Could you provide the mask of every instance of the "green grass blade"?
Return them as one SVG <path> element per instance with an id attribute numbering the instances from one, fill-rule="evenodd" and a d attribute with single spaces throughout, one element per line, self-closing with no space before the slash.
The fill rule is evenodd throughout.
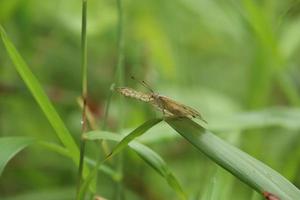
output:
<path id="1" fill-rule="evenodd" d="M 170 171 L 167 165 L 163 159 L 156 153 L 148 147 L 144 145 L 134 141 L 132 141 L 127 145 L 133 150 L 150 166 L 163 177 L 165 178 L 171 188 L 177 193 L 181 200 L 182 199 L 186 199 L 186 196 L 182 189 L 182 188 L 179 183 L 175 177 Z M 107 132 L 101 131 L 91 131 L 93 132 L 89 132 L 84 135 L 87 140 L 97 140 L 99 139 L 117 141 L 117 142 L 122 141 L 122 136 L 115 134 Z"/>
<path id="2" fill-rule="evenodd" d="M 87 177 L 83 182 L 80 187 L 77 193 L 77 199 L 82 200 L 80 199 L 85 199 L 86 194 L 89 186 L 90 186 L 92 181 L 95 177 L 97 174 L 98 168 L 102 166 L 102 163 L 97 163 L 97 164 L 94 168 L 94 169 L 90 171 L 89 175 Z"/>
<path id="3" fill-rule="evenodd" d="M 165 178 L 169 185 L 177 192 L 178 196 L 182 199 L 186 199 L 186 196 L 179 183 L 175 177 L 170 171 L 167 166 L 167 165 L 163 159 L 157 154 L 149 148 L 139 143 L 133 143 L 129 145 L 140 157 L 154 169 Z"/>
<path id="4" fill-rule="evenodd" d="M 46 149 L 59 154 L 66 157 L 71 157 L 71 155 L 69 151 L 64 147 L 61 146 L 57 144 L 52 142 L 42 141 L 38 141 L 38 144 L 45 148 L 46 148 Z"/>
<path id="5" fill-rule="evenodd" d="M 235 147 L 222 140 L 199 125 L 191 120 L 186 118 L 170 118 L 165 120 L 166 122 L 200 151 L 204 153 L 215 162 L 230 172 L 238 178 L 257 191 L 261 193 L 267 191 L 282 199 L 289 200 L 300 199 L 300 191 L 286 179 L 277 172 L 261 162 Z"/>
<path id="6" fill-rule="evenodd" d="M 71 157 L 71 156 L 68 150 L 65 148 L 55 143 L 43 141 L 38 141 L 38 144 L 47 149 L 53 152 L 55 152 L 63 156 L 67 157 Z M 108 166 L 104 165 L 100 165 L 102 166 L 97 169 L 99 170 L 110 176 L 114 179 L 117 179 L 120 175 L 115 171 Z M 85 161 L 88 165 L 92 166 L 96 166 L 96 162 L 94 160 L 87 157 L 85 157 Z"/>
<path id="7" fill-rule="evenodd" d="M 57 135 L 60 140 L 72 155 L 72 159 L 77 163 L 79 158 L 79 151 L 77 146 L 74 140 L 65 125 L 42 88 L 38 80 L 30 70 L 26 63 L 12 43 L 6 34 L 3 28 L 0 25 L 0 31 L 2 40 L 7 51 L 16 69 L 28 88 L 40 107 L 50 123 L 54 129 Z"/>
<path id="8" fill-rule="evenodd" d="M 7 163 L 19 152 L 26 147 L 31 144 L 35 141 L 33 138 L 23 137 L 4 137 L 0 138 L 0 145 L 1 149 L 0 154 L 0 177 Z"/>
<path id="9" fill-rule="evenodd" d="M 128 145 L 131 141 L 137 137 L 142 135 L 143 134 L 152 127 L 156 125 L 158 123 L 162 121 L 163 120 L 159 118 L 157 119 L 151 119 L 147 121 L 138 127 L 121 140 L 113 149 L 109 155 L 108 155 L 106 159 L 109 158 L 118 153 Z"/>
<path id="10" fill-rule="evenodd" d="M 82 113 L 81 126 L 82 124 L 81 130 L 81 134 L 83 134 L 87 129 L 87 119 L 86 115 L 87 109 L 87 99 L 88 93 L 87 82 L 88 78 L 87 77 L 87 68 L 88 70 L 87 61 L 87 9 L 87 0 L 82 0 L 82 15 L 81 36 L 81 57 L 82 79 L 82 94 L 83 102 Z M 76 199 L 79 200 L 78 195 L 81 185 L 83 176 L 84 164 L 84 160 L 86 149 L 85 141 L 81 136 L 80 145 L 80 154 L 78 171 L 77 186 L 77 194 Z M 98 171 L 97 168 L 96 171 Z"/>

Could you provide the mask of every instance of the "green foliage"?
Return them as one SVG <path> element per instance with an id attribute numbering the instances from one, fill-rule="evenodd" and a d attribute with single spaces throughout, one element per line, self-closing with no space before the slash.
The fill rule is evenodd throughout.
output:
<path id="1" fill-rule="evenodd" d="M 59 116 L 49 99 L 42 88 L 38 80 L 30 70 L 27 65 L 14 46 L 10 40 L 7 36 L 3 28 L 0 26 L 1 37 L 8 53 L 10 57 L 13 62 L 16 69 L 30 91 L 32 95 L 35 99 L 43 112 L 54 129 L 58 137 L 72 155 L 72 158 L 77 164 L 79 156 L 79 151 L 77 146 L 74 140 L 67 129 L 62 120 Z"/>
<path id="2" fill-rule="evenodd" d="M 300 103 L 299 82 L 300 18 L 298 1 L 265 0 L 261 1 L 186 0 L 162 1 L 155 0 L 135 1 L 88 1 L 86 34 L 82 34 L 82 3 L 69 0 L 39 1 L 1 0 L 0 5 L 1 42 L 0 47 L 0 141 L 11 139 L 1 144 L 4 165 L 20 150 L 28 144 L 15 136 L 35 139 L 27 149 L 26 155 L 7 165 L 1 175 L 0 186 L 1 199 L 9 200 L 24 199 L 74 199 L 77 179 L 76 166 L 79 160 L 79 150 L 76 143 L 81 140 L 81 110 L 76 103 L 76 98 L 82 95 L 82 87 L 88 94 L 89 128 L 102 129 L 87 133 L 88 139 L 84 160 L 89 169 L 84 172 L 85 179 L 81 197 L 95 194 L 108 199 L 169 199 L 184 198 L 182 187 L 189 198 L 197 200 L 218 199 L 227 200 L 262 199 L 261 193 L 266 190 L 286 199 L 298 199 L 299 192 L 300 178 L 299 170 L 300 160 L 299 107 Z M 168 124 L 150 120 L 161 114 L 145 103 L 119 97 L 110 88 L 114 86 L 129 86 L 139 91 L 147 91 L 129 79 L 131 75 L 147 82 L 153 90 L 199 110 L 208 123 L 205 130 L 190 121 L 167 120 L 173 129 Z M 101 163 L 111 151 L 117 155 Z M 84 46 L 80 44 L 80 36 L 87 39 Z M 95 192 L 91 192 L 87 187 L 97 185 Z M 127 146 L 134 151 L 125 151 Z M 85 66 L 82 74 L 81 62 Z M 209 159 L 198 150 L 208 155 Z"/>
<path id="3" fill-rule="evenodd" d="M 146 146 L 143 145 L 137 142 L 132 141 L 128 141 L 129 136 L 136 133 L 136 131 L 134 131 L 123 138 L 115 134 L 107 132 L 95 131 L 84 134 L 85 138 L 89 140 L 100 140 L 100 139 L 117 141 L 119 142 L 116 148 L 115 147 L 116 151 L 115 153 L 117 153 L 117 148 L 119 145 L 119 148 L 123 147 L 124 149 L 125 141 L 127 141 L 126 146 L 128 145 L 133 150 L 150 166 L 162 176 L 178 195 L 181 199 L 186 199 L 186 196 L 174 175 L 170 172 L 169 168 L 163 159 L 156 153 Z M 150 124 L 153 124 L 149 126 L 151 126 L 155 125 L 155 121 L 157 123 L 162 120 L 160 119 L 156 119 L 148 121 L 141 126 L 139 127 L 143 127 L 144 131 L 143 132 L 139 131 L 140 134 L 144 133 Z M 88 184 L 88 180 L 87 178 L 87 182 Z"/>

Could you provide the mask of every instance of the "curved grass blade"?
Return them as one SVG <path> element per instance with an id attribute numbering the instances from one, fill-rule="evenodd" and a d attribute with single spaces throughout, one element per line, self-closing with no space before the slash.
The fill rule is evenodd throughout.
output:
<path id="1" fill-rule="evenodd" d="M 133 142 L 133 143 L 129 145 L 140 157 L 154 169 L 162 176 L 165 178 L 168 183 L 177 193 L 181 199 L 187 199 L 187 198 L 179 183 L 175 177 L 169 170 L 164 160 L 157 154 L 149 148 L 142 144 Z"/>
<path id="2" fill-rule="evenodd" d="M 35 139 L 26 137 L 2 137 L 4 138 L 0 138 L 0 145 L 1 149 L 0 154 L 0 177 L 6 165 L 16 154 L 29 145 L 33 143 L 34 143 Z"/>
<path id="3" fill-rule="evenodd" d="M 38 141 L 38 145 L 39 144 L 44 147 L 51 151 L 55 152 L 63 156 L 68 157 L 70 158 L 71 156 L 68 150 L 65 148 L 55 143 L 43 141 Z M 108 166 L 106 165 L 103 165 L 97 169 L 99 170 L 110 176 L 114 179 L 118 179 L 119 175 L 120 177 L 119 173 L 118 173 Z M 86 157 L 85 156 L 85 161 L 88 165 L 92 166 L 92 167 L 96 165 L 96 163 L 93 159 Z"/>
<path id="4" fill-rule="evenodd" d="M 74 140 L 65 125 L 47 96 L 41 86 L 38 80 L 30 70 L 26 63 L 12 43 L 6 34 L 4 30 L 0 24 L 0 34 L 3 41 L 5 47 L 17 71 L 23 80 L 43 112 L 54 129 L 57 135 L 60 140 L 68 150 L 70 152 L 72 160 L 78 165 L 79 159 L 79 150 Z M 84 174 L 86 175 L 88 171 L 86 170 Z"/>
<path id="5" fill-rule="evenodd" d="M 222 115 L 209 118 L 209 124 L 205 126 L 207 126 L 211 131 L 216 132 L 221 132 L 223 133 L 228 132 L 232 133 L 232 132 L 263 128 L 270 127 L 278 127 L 289 130 L 294 131 L 300 131 L 300 125 L 299 121 L 300 117 L 300 109 L 296 108 L 280 107 L 275 107 L 273 108 L 265 109 L 258 111 L 245 112 L 241 113 L 229 114 Z M 156 126 L 148 131 L 148 134 L 142 135 L 138 140 L 147 144 L 157 142 L 164 140 L 169 140 L 180 136 L 175 133 L 173 129 L 169 129 L 168 125 L 164 123 L 161 123 Z M 287 177 L 294 177 L 293 173 L 297 173 L 296 169 L 292 169 L 293 167 L 297 168 L 298 164 L 300 161 L 300 152 L 300 148 L 296 147 L 300 146 L 300 139 L 295 138 L 295 141 L 299 141 L 299 145 L 295 144 L 295 149 L 292 151 L 296 152 L 294 156 L 289 154 L 292 160 L 290 172 L 292 172 L 292 174 L 287 174 L 286 178 Z M 193 121 L 202 122 L 197 119 Z M 161 134 L 151 134 L 157 132 Z M 290 169 L 285 169 L 288 171 Z M 284 165 L 287 166 L 287 163 Z"/>
<path id="6" fill-rule="evenodd" d="M 156 119 L 151 119 L 147 121 L 138 127 L 121 140 L 117 145 L 118 146 L 115 146 L 111 152 L 106 158 L 107 159 L 111 157 L 119 152 L 124 148 L 127 147 L 128 143 L 129 143 L 134 139 L 139 136 L 140 136 L 152 127 L 156 125 L 158 123 L 162 121 L 162 119 L 160 118 L 154 118 Z"/>
<path id="7" fill-rule="evenodd" d="M 181 135 L 199 150 L 205 154 L 218 164 L 257 191 L 262 194 L 267 192 L 276 196 L 284 200 L 289 200 L 300 199 L 300 191 L 291 183 L 277 172 L 261 162 L 235 147 L 222 140 L 202 127 L 198 124 L 187 118 L 169 118 L 165 121 Z"/>
<path id="8" fill-rule="evenodd" d="M 179 183 L 173 174 L 172 174 L 164 160 L 156 153 L 148 147 L 135 141 L 128 142 L 128 146 L 133 150 L 150 166 L 163 177 L 165 178 L 169 185 L 177 194 L 180 198 L 181 199 L 187 199 L 186 196 Z M 108 132 L 100 131 L 93 131 L 85 134 L 84 133 L 84 137 L 88 140 L 101 140 L 99 139 L 116 141 L 118 142 L 124 140 L 122 136 Z M 88 179 L 85 180 L 88 181 Z"/>

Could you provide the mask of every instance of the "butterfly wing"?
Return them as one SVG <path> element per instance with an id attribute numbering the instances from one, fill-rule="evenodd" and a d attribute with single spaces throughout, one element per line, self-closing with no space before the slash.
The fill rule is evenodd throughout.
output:
<path id="1" fill-rule="evenodd" d="M 207 123 L 202 117 L 200 113 L 196 110 L 190 107 L 180 103 L 170 98 L 163 96 L 160 95 L 158 98 L 163 108 L 164 109 L 176 116 L 182 116 L 195 118 L 197 117 L 203 121 Z"/>
<path id="2" fill-rule="evenodd" d="M 127 97 L 133 98 L 146 102 L 150 102 L 154 100 L 154 99 L 151 94 L 140 92 L 135 90 L 131 88 L 125 87 L 120 87 L 116 88 L 116 90 L 117 91 L 121 94 Z"/>

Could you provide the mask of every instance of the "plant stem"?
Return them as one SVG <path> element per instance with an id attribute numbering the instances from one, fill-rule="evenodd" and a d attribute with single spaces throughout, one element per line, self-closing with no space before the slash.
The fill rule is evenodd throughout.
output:
<path id="1" fill-rule="evenodd" d="M 122 4 L 121 0 L 117 0 L 118 16 L 118 27 L 117 32 L 118 44 L 117 42 L 118 48 L 118 53 L 117 64 L 114 73 L 114 78 L 112 83 L 111 84 L 109 93 L 105 108 L 104 116 L 103 120 L 102 129 L 105 130 L 107 129 L 107 123 L 112 96 L 113 96 L 114 88 L 116 84 L 121 85 L 125 84 L 124 83 L 123 63 L 124 57 L 124 50 L 123 29 L 123 19 Z M 122 113 L 122 104 L 120 101 L 120 108 L 119 106 L 120 114 L 120 122 L 118 128 L 120 131 L 123 126 Z M 117 164 L 118 172 L 122 173 L 121 172 L 123 167 L 122 164 L 122 160 L 120 155 L 120 159 L 119 159 Z M 123 195 L 118 191 L 122 191 L 122 188 L 120 184 L 118 184 L 117 191 L 117 196 L 120 197 Z M 101 163 L 101 159 L 99 154 L 97 157 L 97 163 L 95 167 L 98 168 Z M 98 171 L 95 172 L 94 180 L 94 184 L 97 184 L 98 175 Z M 103 148 L 106 145 L 103 140 L 102 144 Z"/>
<path id="2" fill-rule="evenodd" d="M 124 58 L 124 43 L 123 16 L 123 11 L 122 0 L 117 0 L 118 14 L 118 19 L 119 17 L 118 24 L 118 59 L 116 75 L 117 75 L 117 80 L 118 84 L 123 85 L 124 83 L 124 68 L 123 64 Z M 123 112 L 123 103 L 121 97 L 119 100 L 119 128 L 120 131 L 124 127 Z M 117 198 L 115 199 L 124 199 L 123 193 L 122 180 L 120 180 L 117 184 Z M 123 154 L 121 153 L 117 161 L 117 169 L 118 173 L 122 174 L 123 168 Z"/>
<path id="3" fill-rule="evenodd" d="M 83 101 L 82 118 L 82 122 L 81 120 L 82 125 L 81 136 L 80 152 L 80 156 L 78 172 L 77 194 L 76 200 L 77 199 L 79 198 L 79 192 L 81 187 L 82 181 L 82 176 L 84 165 L 85 146 L 86 144 L 85 140 L 82 136 L 86 132 L 87 128 L 86 116 L 87 96 L 87 45 L 87 40 L 86 33 L 87 19 L 86 21 L 87 15 L 87 0 L 82 0 L 82 20 L 81 41 L 81 57 L 82 77 L 82 97 Z"/>
<path id="4" fill-rule="evenodd" d="M 117 35 L 118 39 L 117 43 L 118 47 L 118 52 L 117 65 L 114 74 L 114 79 L 111 85 L 109 94 L 105 109 L 105 112 L 103 122 L 103 129 L 105 130 L 107 125 L 107 121 L 108 117 L 109 109 L 114 88 L 116 84 L 116 83 L 121 85 L 124 84 L 123 66 L 124 54 L 124 48 L 123 29 L 123 17 L 122 4 L 121 0 L 117 0 L 118 16 L 118 22 Z"/>

